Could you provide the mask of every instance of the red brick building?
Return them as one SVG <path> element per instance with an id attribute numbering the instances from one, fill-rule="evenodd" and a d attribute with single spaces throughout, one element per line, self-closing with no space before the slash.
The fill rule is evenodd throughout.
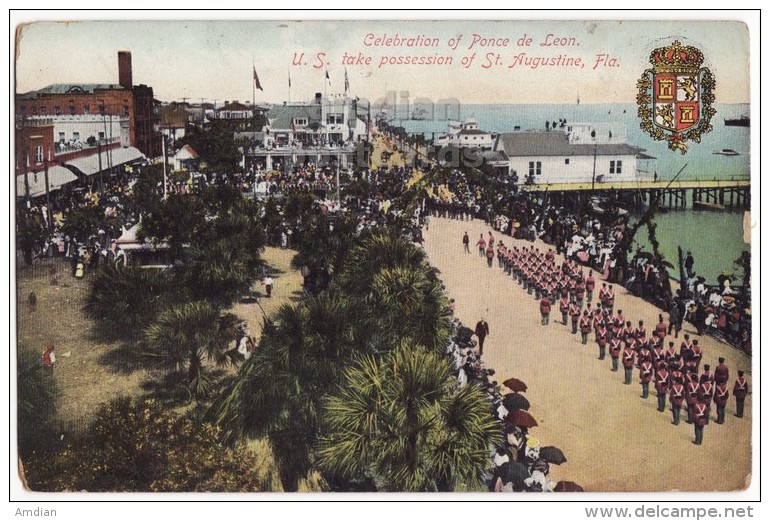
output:
<path id="1" fill-rule="evenodd" d="M 22 127 L 27 118 L 87 115 L 104 115 L 125 117 L 129 120 L 130 145 L 137 148 L 148 157 L 152 158 L 162 155 L 162 142 L 159 127 L 159 117 L 155 112 L 153 88 L 145 85 L 133 85 L 131 55 L 129 51 L 118 51 L 119 84 L 54 84 L 35 91 L 16 95 L 16 116 Z"/>

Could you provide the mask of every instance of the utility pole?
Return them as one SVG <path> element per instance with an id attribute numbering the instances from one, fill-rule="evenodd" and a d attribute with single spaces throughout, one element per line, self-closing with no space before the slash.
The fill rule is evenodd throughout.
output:
<path id="1" fill-rule="evenodd" d="M 166 138 L 165 134 L 162 135 L 163 157 L 163 199 L 165 200 L 167 196 L 167 155 L 166 142 Z"/>

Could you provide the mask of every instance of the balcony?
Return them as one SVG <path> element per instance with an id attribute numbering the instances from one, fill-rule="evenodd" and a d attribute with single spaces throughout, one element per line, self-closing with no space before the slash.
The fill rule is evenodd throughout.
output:
<path id="1" fill-rule="evenodd" d="M 110 138 L 102 139 L 92 144 L 82 141 L 77 141 L 73 140 L 60 142 L 55 143 L 55 155 L 57 158 L 77 152 L 96 150 L 99 146 L 108 148 L 112 148 L 112 145 L 120 142 L 121 138 L 119 136 Z"/>

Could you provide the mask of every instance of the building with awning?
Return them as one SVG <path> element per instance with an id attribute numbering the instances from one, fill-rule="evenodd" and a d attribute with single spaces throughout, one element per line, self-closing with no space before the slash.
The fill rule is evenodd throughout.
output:
<path id="1" fill-rule="evenodd" d="M 61 187 L 78 179 L 76 175 L 68 169 L 58 165 L 53 165 L 48 168 L 49 191 L 59 190 Z M 37 197 L 45 194 L 46 190 L 45 185 L 45 180 L 46 176 L 44 171 L 38 171 L 34 172 L 28 172 L 26 175 L 29 186 L 29 197 Z M 26 192 L 25 177 L 22 175 L 16 177 L 16 192 L 18 197 L 26 197 Z"/>
<path id="2" fill-rule="evenodd" d="M 122 165 L 147 158 L 135 147 L 125 147 L 107 150 L 101 153 L 101 171 L 108 171 L 110 163 L 113 167 Z M 71 170 L 75 170 L 79 173 L 88 177 L 100 172 L 100 153 L 90 155 L 69 160 L 62 164 Z"/>

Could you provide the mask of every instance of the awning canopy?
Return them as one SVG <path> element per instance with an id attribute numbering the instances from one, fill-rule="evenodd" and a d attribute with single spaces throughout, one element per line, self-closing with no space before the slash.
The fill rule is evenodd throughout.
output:
<path id="1" fill-rule="evenodd" d="M 101 161 L 102 171 L 108 170 L 109 166 L 108 155 L 111 157 L 112 165 L 116 166 L 146 157 L 135 147 L 126 147 L 124 148 L 118 148 L 105 151 L 102 155 Z M 95 153 L 85 157 L 81 157 L 65 162 L 66 165 L 75 168 L 87 176 L 90 176 L 99 172 L 99 154 Z"/>
<path id="2" fill-rule="evenodd" d="M 48 168 L 49 191 L 54 191 L 59 189 L 65 184 L 78 180 L 77 176 L 69 170 L 59 165 L 53 165 Z M 45 174 L 43 170 L 36 172 L 30 172 L 26 174 L 29 185 L 29 197 L 36 197 L 45 194 Z M 24 176 L 17 176 L 17 182 L 16 189 L 17 196 L 22 197 L 26 196 L 26 190 Z"/>

